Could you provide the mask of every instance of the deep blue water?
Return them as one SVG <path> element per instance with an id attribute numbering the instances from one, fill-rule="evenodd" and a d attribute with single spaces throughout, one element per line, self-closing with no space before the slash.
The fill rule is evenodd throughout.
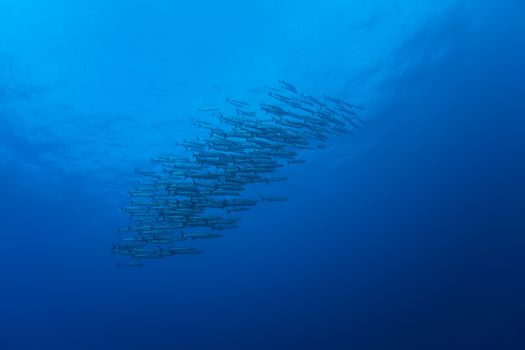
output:
<path id="1" fill-rule="evenodd" d="M 156 2 L 119 0 L 80 2 L 62 1 L 0 0 L 0 300 L 0 349 L 521 349 L 525 347 L 525 4 L 521 1 L 288 1 Z M 227 95 L 248 96 L 283 78 L 316 95 L 331 94 L 366 106 L 367 126 L 330 141 L 327 148 L 307 154 L 307 164 L 286 169 L 290 181 L 276 187 L 290 198 L 287 202 L 259 206 L 244 214 L 239 228 L 205 244 L 205 254 L 152 261 L 142 269 L 117 269 L 110 248 L 117 237 L 116 228 L 128 220 L 119 210 L 134 179 L 133 169 L 173 145 L 174 141 L 197 134 L 189 120 L 199 106 L 221 103 Z"/>

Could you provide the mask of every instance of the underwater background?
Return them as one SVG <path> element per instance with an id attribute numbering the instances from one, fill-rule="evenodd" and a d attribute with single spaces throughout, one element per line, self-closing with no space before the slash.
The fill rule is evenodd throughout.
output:
<path id="1" fill-rule="evenodd" d="M 373 0 L 289 1 L 147 1 L 143 0 L 77 1 L 0 0 L 0 349 L 522 349 L 525 345 L 525 1 L 488 1 Z M 198 134 L 191 120 L 199 107 L 222 104 L 227 96 L 249 97 L 283 79 L 316 96 L 331 95 L 365 106 L 365 126 L 326 142 L 328 147 L 305 154 L 306 163 L 285 169 L 289 181 L 275 186 L 289 201 L 259 205 L 241 215 L 239 227 L 201 245 L 205 254 L 162 258 L 137 269 L 118 268 L 110 247 L 118 238 L 117 228 L 129 222 L 121 210 L 136 179 L 134 169 L 173 147 L 174 142 Z"/>

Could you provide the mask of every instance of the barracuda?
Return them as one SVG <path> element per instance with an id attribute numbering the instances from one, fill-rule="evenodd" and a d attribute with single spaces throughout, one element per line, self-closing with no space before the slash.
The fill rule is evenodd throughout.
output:
<path id="1" fill-rule="evenodd" d="M 307 162 L 299 157 L 306 150 L 312 150 L 325 147 L 330 135 L 350 134 L 353 130 L 364 123 L 357 113 L 360 107 L 334 97 L 326 96 L 322 99 L 298 91 L 294 85 L 281 79 L 279 88 L 270 88 L 265 99 L 249 106 L 248 102 L 227 97 L 225 102 L 234 107 L 225 112 L 215 107 L 200 107 L 200 111 L 211 112 L 206 120 L 192 119 L 192 124 L 198 128 L 200 136 L 194 139 L 184 139 L 174 144 L 178 149 L 151 159 L 151 169 L 137 169 L 136 174 L 150 180 L 138 181 L 134 189 L 128 192 L 130 204 L 122 207 L 122 211 L 129 217 L 130 225 L 118 229 L 125 235 L 111 251 L 116 254 L 132 258 L 130 263 L 142 266 L 141 259 L 158 259 L 173 255 L 200 254 L 199 250 L 192 248 L 173 247 L 178 241 L 221 237 L 217 232 L 202 233 L 197 230 L 218 231 L 236 229 L 240 218 L 230 216 L 236 212 L 248 211 L 259 202 L 278 202 L 288 200 L 285 196 L 265 195 L 258 200 L 242 198 L 249 185 L 263 183 L 267 186 L 289 179 L 279 174 L 268 176 L 284 166 Z"/>
<path id="2" fill-rule="evenodd" d="M 225 209 L 228 213 L 237 212 L 252 210 L 250 206 L 235 206 L 233 207 L 226 207 Z"/>
<path id="3" fill-rule="evenodd" d="M 171 247 L 167 249 L 171 254 L 176 255 L 191 255 L 200 254 L 204 253 L 200 250 L 195 248 L 175 248 Z"/>
<path id="4" fill-rule="evenodd" d="M 243 101 L 237 100 L 229 97 L 224 100 L 228 103 L 229 103 L 238 107 L 242 107 L 250 105 L 249 104 Z"/>
<path id="5" fill-rule="evenodd" d="M 238 227 L 238 225 L 234 224 L 216 224 L 211 226 L 212 230 L 227 230 L 234 229 Z"/>
<path id="6" fill-rule="evenodd" d="M 294 93 L 295 94 L 299 93 L 298 92 L 296 88 L 296 87 L 289 83 L 283 80 L 279 80 L 279 83 L 281 83 L 281 86 L 287 90 Z"/>
<path id="7" fill-rule="evenodd" d="M 274 182 L 284 182 L 288 180 L 288 177 L 284 176 L 275 176 L 273 177 L 265 178 L 265 179 L 267 183 Z"/>
<path id="8" fill-rule="evenodd" d="M 213 233 L 186 233 L 182 236 L 184 236 L 184 238 L 195 240 L 196 239 L 202 239 L 219 238 L 223 236 L 221 234 Z"/>

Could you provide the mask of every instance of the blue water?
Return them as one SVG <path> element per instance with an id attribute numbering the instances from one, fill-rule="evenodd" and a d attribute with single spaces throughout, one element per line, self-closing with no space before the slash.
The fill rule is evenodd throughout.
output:
<path id="1" fill-rule="evenodd" d="M 521 1 L 310 1 L 167 1 L 65 1 L 1 0 L 0 13 L 0 349 L 525 349 L 525 48 L 525 3 Z M 250 96 L 283 78 L 314 95 L 331 94 L 366 106 L 367 127 L 329 141 L 327 148 L 307 154 L 308 163 L 288 169 L 289 182 L 276 187 L 290 198 L 287 202 L 258 206 L 245 214 L 239 228 L 204 244 L 205 254 L 156 260 L 139 269 L 117 269 L 110 248 L 117 237 L 116 228 L 128 221 L 120 209 L 135 178 L 132 170 L 172 147 L 174 141 L 197 134 L 190 121 L 198 106 L 222 103 L 227 96 Z"/>

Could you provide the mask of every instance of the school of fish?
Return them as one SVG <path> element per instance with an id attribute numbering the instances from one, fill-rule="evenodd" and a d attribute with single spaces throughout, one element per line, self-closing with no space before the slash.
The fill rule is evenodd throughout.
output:
<path id="1" fill-rule="evenodd" d="M 134 170 L 141 178 L 129 193 L 129 203 L 121 208 L 129 217 L 129 225 L 118 229 L 120 237 L 111 250 L 118 258 L 117 267 L 143 267 L 145 259 L 158 259 L 171 256 L 201 254 L 202 250 L 186 245 L 197 240 L 219 238 L 225 231 L 237 228 L 240 218 L 237 213 L 249 210 L 259 203 L 286 201 L 287 197 L 279 195 L 266 195 L 255 197 L 246 197 L 246 186 L 258 183 L 269 185 L 287 180 L 286 176 L 279 175 L 279 169 L 287 165 L 306 163 L 300 156 L 302 152 L 323 148 L 330 136 L 346 134 L 365 124 L 359 115 L 363 108 L 335 97 L 325 96 L 319 98 L 299 92 L 293 84 L 280 80 L 280 88 L 268 88 L 265 101 L 256 105 L 232 98 L 225 98 L 226 108 L 200 107 L 200 113 L 209 113 L 207 120 L 192 119 L 193 125 L 204 130 L 208 136 L 177 142 L 178 150 L 170 155 L 163 155 L 151 159 L 152 168 Z"/>

